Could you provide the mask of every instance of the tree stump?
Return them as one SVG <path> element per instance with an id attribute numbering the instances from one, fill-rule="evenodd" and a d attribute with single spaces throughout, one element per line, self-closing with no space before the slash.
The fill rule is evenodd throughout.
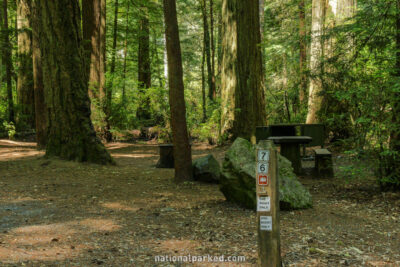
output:
<path id="1" fill-rule="evenodd" d="M 160 158 L 156 166 L 158 168 L 174 168 L 174 161 L 173 148 L 173 144 L 163 144 L 159 145 L 159 150 Z"/>
<path id="2" fill-rule="evenodd" d="M 315 154 L 315 170 L 318 176 L 322 177 L 329 178 L 333 177 L 333 170 L 332 155 L 330 151 L 326 149 L 316 149 L 314 150 Z"/>

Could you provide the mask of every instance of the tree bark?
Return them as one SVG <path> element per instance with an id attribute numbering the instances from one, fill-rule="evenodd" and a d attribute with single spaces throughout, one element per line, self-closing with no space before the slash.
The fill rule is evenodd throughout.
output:
<path id="1" fill-rule="evenodd" d="M 32 3 L 32 47 L 33 69 L 34 90 L 35 108 L 36 135 L 37 145 L 38 149 L 45 149 L 47 142 L 47 116 L 48 118 L 47 110 L 47 106 L 45 102 L 45 95 L 43 79 L 42 60 L 41 58 L 39 34 L 39 26 L 40 20 L 39 16 L 40 12 L 37 12 L 36 2 L 34 0 Z"/>
<path id="2" fill-rule="evenodd" d="M 6 75 L 5 80 L 6 78 L 7 91 L 8 113 L 8 121 L 15 123 L 14 108 L 13 98 L 12 85 L 12 75 L 13 71 L 12 62 L 12 52 L 11 54 L 12 49 L 11 44 L 9 39 L 8 16 L 8 0 L 3 0 L 2 17 L 2 42 L 3 40 L 2 49 L 2 55 L 3 63 L 6 68 Z"/>
<path id="3" fill-rule="evenodd" d="M 205 44 L 203 39 L 202 57 L 201 72 L 201 77 L 202 95 L 202 105 L 203 117 L 202 121 L 203 123 L 206 122 L 207 118 L 206 109 L 206 97 L 205 78 Z"/>
<path id="4" fill-rule="evenodd" d="M 201 0 L 201 5 L 203 21 L 203 41 L 205 45 L 206 58 L 207 72 L 207 77 L 209 92 L 208 96 L 210 100 L 213 100 L 215 95 L 215 85 L 213 82 L 213 78 L 211 60 L 210 38 L 209 28 L 207 14 L 207 9 L 206 0 Z"/>
<path id="5" fill-rule="evenodd" d="M 103 164 L 113 163 L 113 160 L 95 133 L 90 117 L 90 100 L 88 96 L 88 87 L 85 69 L 85 55 L 83 47 L 79 4 L 79 0 L 60 0 L 54 1 L 38 0 L 37 4 L 40 21 L 39 26 L 40 46 L 42 57 L 43 78 L 46 95 L 45 99 L 48 106 L 48 142 L 46 148 L 46 156 L 57 156 L 63 159 L 78 161 L 85 161 Z"/>
<path id="6" fill-rule="evenodd" d="M 128 43 L 129 24 L 129 17 L 130 1 L 127 1 L 126 4 L 127 5 L 126 10 L 126 23 L 125 32 L 124 47 L 123 56 L 124 54 L 123 67 L 123 72 L 122 76 L 123 80 L 122 93 L 122 104 L 124 108 L 126 104 L 126 80 L 127 64 L 128 48 L 127 41 Z"/>
<path id="7" fill-rule="evenodd" d="M 222 134 L 226 137 L 230 138 L 242 137 L 252 141 L 255 141 L 255 129 L 257 125 L 265 125 L 266 119 L 264 93 L 262 89 L 263 81 L 262 67 L 260 26 L 259 11 L 259 4 L 258 0 L 251 0 L 247 1 L 237 0 L 223 0 L 222 13 L 223 26 L 222 57 L 222 80 L 221 84 L 222 98 L 222 113 L 221 126 Z"/>
<path id="8" fill-rule="evenodd" d="M 118 27 L 118 19 L 119 5 L 119 1 L 115 0 L 114 12 L 113 33 L 113 39 L 111 55 L 110 74 L 110 78 L 108 82 L 106 93 L 107 93 L 106 114 L 106 115 L 109 119 L 111 116 L 111 107 L 112 101 L 113 83 L 114 79 L 116 64 L 116 53 L 117 49 Z"/>
<path id="9" fill-rule="evenodd" d="M 146 89 L 151 88 L 151 71 L 150 48 L 150 32 L 149 27 L 148 8 L 145 6 L 141 6 L 140 10 L 139 29 L 139 38 L 138 61 L 138 72 L 139 94 L 139 99 L 138 108 L 136 114 L 137 118 L 142 121 L 147 121 L 151 119 L 150 108 L 150 98 L 146 94 Z M 145 126 L 151 126 L 150 124 Z"/>
<path id="10" fill-rule="evenodd" d="M 305 0 L 300 0 L 299 5 L 299 37 L 300 57 L 300 61 L 299 59 L 300 64 L 299 68 L 300 78 L 299 99 L 300 105 L 302 105 L 306 102 L 306 98 L 305 98 L 307 91 L 307 73 L 306 75 L 307 67 L 307 50 L 306 29 L 305 4 Z"/>
<path id="11" fill-rule="evenodd" d="M 211 52 L 211 73 L 213 90 L 212 93 L 212 98 L 215 99 L 216 97 L 216 86 L 215 67 L 215 50 L 214 31 L 214 1 L 212 0 L 210 0 L 210 32 Z"/>
<path id="12" fill-rule="evenodd" d="M 324 55 L 323 51 L 324 43 L 323 37 L 325 15 L 326 9 L 326 0 L 313 0 L 312 5 L 312 32 L 311 39 L 310 62 L 310 68 L 313 77 L 311 78 L 310 83 L 308 105 L 308 110 L 306 122 L 307 124 L 318 123 L 318 118 L 317 116 L 322 106 L 323 98 L 322 94 L 323 90 L 321 77 L 323 73 L 323 67 L 322 60 Z"/>
<path id="13" fill-rule="evenodd" d="M 390 155 L 386 160 L 388 160 L 388 165 L 384 171 L 385 180 L 389 178 L 389 182 L 380 182 L 384 189 L 395 189 L 400 190 L 400 161 L 399 157 L 400 153 L 400 120 L 399 116 L 400 108 L 400 93 L 394 92 L 391 98 L 392 102 L 392 129 L 390 135 L 390 148 L 394 153 L 394 155 Z M 396 34 L 395 38 L 396 42 L 396 58 L 394 74 L 393 75 L 395 79 L 399 79 L 400 75 L 400 0 L 396 0 L 396 6 L 397 10 L 396 19 Z"/>
<path id="14" fill-rule="evenodd" d="M 19 108 L 17 125 L 20 130 L 35 129 L 35 114 L 34 91 L 33 77 L 32 48 L 31 16 L 31 0 L 17 0 L 17 18 L 18 40 L 18 67 L 17 90 L 17 100 Z"/>
<path id="15" fill-rule="evenodd" d="M 182 66 L 181 51 L 179 33 L 176 11 L 176 4 L 175 0 L 163 0 L 164 8 L 165 30 L 168 61 L 169 93 L 169 100 L 171 116 L 171 125 L 173 136 L 175 167 L 175 182 L 181 182 L 187 180 L 192 180 L 193 176 L 192 169 L 191 150 L 187 128 L 186 119 L 186 111 L 184 95 L 183 73 Z"/>
<path id="16" fill-rule="evenodd" d="M 105 58 L 106 48 L 106 0 L 83 0 L 82 4 L 83 14 L 83 34 L 86 45 L 87 59 L 90 65 L 89 69 L 85 70 L 89 73 L 88 85 L 89 83 L 89 95 L 92 100 L 92 118 L 98 122 L 98 127 L 97 131 L 102 139 L 110 142 L 112 138 L 110 131 L 110 126 L 108 121 L 106 104 L 107 104 L 106 82 L 105 78 L 106 56 Z"/>

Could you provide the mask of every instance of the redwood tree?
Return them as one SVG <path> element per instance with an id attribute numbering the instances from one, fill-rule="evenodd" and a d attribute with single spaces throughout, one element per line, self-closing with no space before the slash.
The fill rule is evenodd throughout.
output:
<path id="1" fill-rule="evenodd" d="M 17 17 L 18 39 L 18 67 L 17 90 L 17 98 L 19 107 L 18 118 L 18 124 L 21 129 L 35 129 L 35 118 L 34 89 L 33 80 L 32 45 L 31 16 L 32 5 L 31 0 L 17 0 Z"/>
<path id="2" fill-rule="evenodd" d="M 188 134 L 186 120 L 186 111 L 184 95 L 183 73 L 182 66 L 181 51 L 179 33 L 176 11 L 176 4 L 175 0 L 163 0 L 164 8 L 165 30 L 168 61 L 168 71 L 169 99 L 171 118 L 171 124 L 173 135 L 175 174 L 175 181 L 180 182 L 186 180 L 191 180 L 193 177 L 192 171 L 191 150 Z"/>
<path id="3" fill-rule="evenodd" d="M 107 114 L 107 99 L 105 73 L 106 61 L 106 0 L 82 0 L 83 17 L 83 35 L 85 42 L 86 59 L 88 63 L 86 66 L 86 72 L 88 73 L 89 95 L 92 100 L 92 109 L 93 115 L 92 117 L 98 121 L 99 126 L 97 130 L 100 134 L 100 137 L 107 141 L 111 141 L 110 125 L 109 124 Z M 98 103 L 98 105 L 93 105 L 93 103 Z"/>
<path id="4" fill-rule="evenodd" d="M 253 140 L 255 139 L 255 128 L 259 125 L 264 125 L 266 121 L 263 82 L 261 48 L 260 22 L 259 15 L 259 0 L 253 0 L 246 1 L 238 0 L 223 0 L 222 11 L 223 32 L 222 49 L 222 75 L 221 80 L 222 102 L 222 115 L 221 124 L 222 134 L 232 138 L 241 137 Z"/>
<path id="5" fill-rule="evenodd" d="M 138 63 L 138 74 L 139 96 L 139 104 L 136 115 L 139 120 L 148 120 L 151 118 L 150 109 L 150 100 L 146 93 L 146 89 L 151 88 L 151 71 L 150 48 L 150 38 L 149 19 L 148 8 L 144 5 L 140 6 L 139 31 Z"/>
<path id="6" fill-rule="evenodd" d="M 55 1 L 37 0 L 37 11 L 40 19 L 39 26 L 40 46 L 42 57 L 43 78 L 48 114 L 48 140 L 46 148 L 46 156 L 58 156 L 63 159 L 79 161 L 85 161 L 104 164 L 113 163 L 113 160 L 95 133 L 90 117 L 91 113 L 88 92 L 88 87 L 85 69 L 85 58 L 81 26 L 79 0 L 59 0 Z"/>
<path id="7" fill-rule="evenodd" d="M 7 88 L 8 115 L 8 122 L 15 122 L 14 111 L 13 97 L 12 86 L 12 75 L 13 71 L 12 58 L 12 52 L 11 54 L 12 49 L 9 37 L 8 18 L 8 0 L 3 0 L 2 5 L 1 16 L 1 26 L 2 34 L 1 32 L 2 48 L 2 61 L 5 66 L 6 70 L 5 77 Z"/>
<path id="8" fill-rule="evenodd" d="M 47 139 L 47 107 L 45 101 L 45 96 L 43 80 L 42 66 L 41 51 L 40 53 L 39 26 L 40 20 L 39 16 L 40 12 L 39 13 L 36 7 L 36 1 L 33 1 L 32 4 L 32 48 L 33 70 L 34 89 L 35 109 L 35 121 L 36 137 L 37 145 L 39 149 L 43 149 L 46 147 Z"/>

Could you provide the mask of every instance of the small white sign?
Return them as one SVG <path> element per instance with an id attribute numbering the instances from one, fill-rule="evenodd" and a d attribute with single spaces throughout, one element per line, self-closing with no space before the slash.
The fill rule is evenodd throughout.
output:
<path id="1" fill-rule="evenodd" d="M 268 196 L 258 196 L 257 209 L 258 212 L 269 212 L 270 210 L 270 197 Z"/>
<path id="2" fill-rule="evenodd" d="M 264 174 L 268 173 L 268 163 L 258 163 L 257 166 L 257 172 L 260 173 L 266 173 Z"/>
<path id="3" fill-rule="evenodd" d="M 260 216 L 260 230 L 263 231 L 272 231 L 272 217 L 270 216 Z"/>
<path id="4" fill-rule="evenodd" d="M 258 150 L 258 161 L 262 161 L 269 162 L 269 150 Z"/>

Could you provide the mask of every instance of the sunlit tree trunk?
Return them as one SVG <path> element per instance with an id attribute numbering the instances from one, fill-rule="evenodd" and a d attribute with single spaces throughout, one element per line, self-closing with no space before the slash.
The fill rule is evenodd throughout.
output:
<path id="1" fill-rule="evenodd" d="M 88 96 L 88 87 L 85 69 L 85 57 L 81 27 L 79 0 L 60 0 L 54 1 L 38 0 L 37 5 L 40 21 L 39 26 L 40 46 L 42 57 L 43 78 L 46 95 L 45 99 L 48 106 L 48 140 L 46 148 L 46 156 L 56 156 L 66 160 L 83 161 L 104 164 L 113 163 L 112 158 L 96 135 L 90 117 L 90 100 Z"/>
<path id="2" fill-rule="evenodd" d="M 45 97 L 43 76 L 42 69 L 42 62 L 40 49 L 39 30 L 40 17 L 39 16 L 40 12 L 37 12 L 36 4 L 37 0 L 32 2 L 32 48 L 33 70 L 34 89 L 35 109 L 36 134 L 37 146 L 40 149 L 45 149 L 47 142 L 47 121 L 48 115 L 47 110 L 47 106 L 45 102 Z"/>
<path id="3" fill-rule="evenodd" d="M 1 23 L 2 37 L 2 59 L 6 69 L 5 77 L 7 88 L 7 93 L 8 115 L 8 122 L 15 122 L 14 111 L 13 95 L 12 88 L 12 75 L 13 71 L 12 58 L 12 52 L 11 54 L 12 49 L 11 44 L 9 39 L 8 16 L 8 0 L 3 0 L 2 5 Z"/>
<path id="4" fill-rule="evenodd" d="M 83 33 L 84 39 L 87 44 L 87 60 L 90 65 L 88 82 L 89 86 L 89 95 L 92 100 L 92 118 L 98 122 L 98 131 L 101 138 L 107 141 L 111 140 L 110 126 L 106 114 L 107 108 L 106 110 L 107 99 L 105 74 L 106 60 L 105 56 L 106 50 L 106 0 L 83 0 L 82 4 L 83 14 Z M 93 104 L 98 102 L 98 105 Z"/>
<path id="5" fill-rule="evenodd" d="M 18 40 L 18 67 L 17 90 L 17 100 L 19 108 L 18 117 L 18 126 L 22 129 L 35 129 L 35 116 L 34 93 L 33 75 L 32 56 L 32 42 L 31 19 L 31 0 L 17 0 L 17 18 Z"/>
<path id="6" fill-rule="evenodd" d="M 255 127 L 258 125 L 264 125 L 266 119 L 265 110 L 264 93 L 262 89 L 263 80 L 262 67 L 260 26 L 259 11 L 259 0 L 251 0 L 247 1 L 237 0 L 224 0 L 222 8 L 223 33 L 222 48 L 222 73 L 221 80 L 222 102 L 222 111 L 221 128 L 223 136 L 232 138 L 241 137 L 254 141 L 255 137 Z"/>
<path id="7" fill-rule="evenodd" d="M 139 99 L 138 108 L 136 114 L 138 119 L 146 121 L 151 118 L 150 109 L 150 98 L 146 94 L 147 89 L 151 87 L 151 71 L 150 48 L 150 34 L 148 12 L 148 8 L 143 5 L 140 9 L 139 30 L 138 34 L 139 34 L 138 64 L 138 77 L 139 95 Z"/>
<path id="8" fill-rule="evenodd" d="M 328 31 L 337 25 L 341 25 L 348 19 L 354 15 L 356 4 L 356 0 L 313 0 L 312 15 L 312 27 L 310 65 L 310 69 L 312 73 L 312 77 L 310 83 L 308 105 L 308 111 L 306 123 L 315 123 L 320 121 L 318 117 L 324 102 L 324 81 L 321 76 L 332 71 L 331 67 L 324 64 L 324 61 L 334 56 L 335 39 L 332 37 L 323 37 Z M 352 40 L 349 40 L 349 49 L 351 49 L 352 44 Z"/>
<path id="9" fill-rule="evenodd" d="M 175 0 L 163 0 L 164 6 L 165 31 L 166 37 L 166 43 L 168 59 L 169 95 L 169 100 L 171 116 L 171 125 L 173 136 L 175 175 L 175 181 L 179 182 L 192 179 L 193 175 L 192 171 L 191 148 L 189 142 L 186 120 L 186 108 L 184 96 L 184 92 L 183 75 L 181 53 L 178 25 L 176 11 L 176 4 Z"/>
<path id="10" fill-rule="evenodd" d="M 323 72 L 323 68 L 322 61 L 324 55 L 323 52 L 323 42 L 324 22 L 326 6 L 326 0 L 313 0 L 312 5 L 312 28 L 311 39 L 310 62 L 310 69 L 312 73 L 312 77 L 310 81 L 308 104 L 308 110 L 306 122 L 307 124 L 316 123 L 318 120 L 317 115 L 321 108 L 323 99 L 322 94 L 323 89 L 322 84 L 321 76 Z"/>

